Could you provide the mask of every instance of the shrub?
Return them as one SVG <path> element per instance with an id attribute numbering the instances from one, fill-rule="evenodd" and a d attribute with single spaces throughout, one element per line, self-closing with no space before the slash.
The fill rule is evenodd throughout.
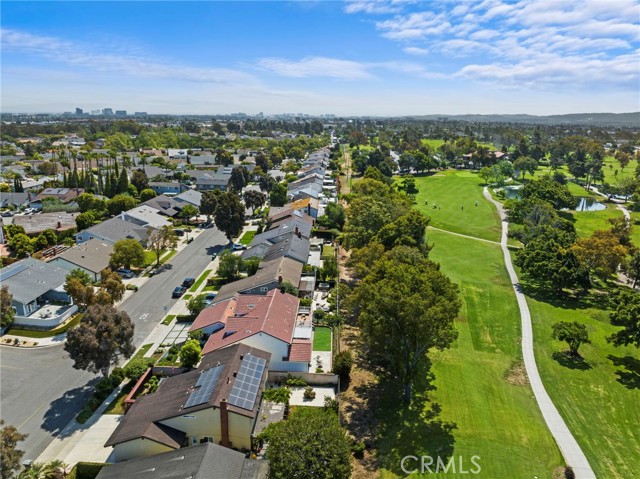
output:
<path id="1" fill-rule="evenodd" d="M 127 284 L 125 288 L 127 289 L 125 290 L 130 290 L 136 292 L 138 291 L 138 286 L 136 285 L 131 284 Z"/>
<path id="2" fill-rule="evenodd" d="M 365 443 L 361 441 L 356 441 L 358 442 L 354 442 L 351 449 L 353 454 L 355 458 L 362 459 L 364 456 L 364 452 L 366 448 Z"/>
<path id="3" fill-rule="evenodd" d="M 301 378 L 292 376 L 288 374 L 284 381 L 284 384 L 288 386 L 295 387 L 303 387 L 307 386 L 307 384 L 305 380 Z"/>
<path id="4" fill-rule="evenodd" d="M 317 367 L 315 372 L 318 373 L 324 373 L 324 371 L 322 367 Z"/>
<path id="5" fill-rule="evenodd" d="M 132 360 L 125 366 L 124 373 L 126 377 L 132 380 L 136 380 L 140 378 L 152 363 L 152 361 L 148 358 L 136 358 Z"/>
<path id="6" fill-rule="evenodd" d="M 315 399 L 316 395 L 316 393 L 312 387 L 311 386 L 307 386 L 304 391 L 303 396 L 304 399 L 307 400 L 311 400 Z"/>
<path id="7" fill-rule="evenodd" d="M 125 374 L 124 369 L 119 367 L 115 367 L 111 373 L 110 378 L 112 381 L 116 386 L 120 384 L 124 379 L 126 375 Z"/>
<path id="8" fill-rule="evenodd" d="M 324 401 L 324 406 L 323 406 L 325 410 L 332 410 L 336 413 L 338 413 L 339 408 L 339 404 L 337 400 L 337 399 L 329 397 L 330 396 L 325 396 Z"/>
<path id="9" fill-rule="evenodd" d="M 348 381 L 353 364 L 353 357 L 351 351 L 348 350 L 344 350 L 334 356 L 333 363 L 333 372 L 340 376 L 341 381 Z"/>
<path id="10" fill-rule="evenodd" d="M 306 298 L 301 298 L 299 302 L 300 306 L 307 306 L 307 307 L 312 305 L 312 299 L 310 298 L 304 297 Z"/>
<path id="11" fill-rule="evenodd" d="M 576 477 L 575 473 L 571 467 L 570 466 L 566 466 L 565 468 L 564 475 L 566 479 L 575 479 Z"/>
<path id="12" fill-rule="evenodd" d="M 291 390 L 286 387 L 282 387 L 278 388 L 268 389 L 264 391 L 263 399 L 277 403 L 287 404 L 289 402 L 291 394 Z"/>

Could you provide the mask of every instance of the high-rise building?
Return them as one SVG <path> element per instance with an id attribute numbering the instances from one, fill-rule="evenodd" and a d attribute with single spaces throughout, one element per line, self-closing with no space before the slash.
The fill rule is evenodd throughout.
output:
<path id="1" fill-rule="evenodd" d="M 98 116 L 102 114 L 102 111 L 99 109 L 95 110 L 91 110 L 91 115 L 96 116 Z"/>
<path id="2" fill-rule="evenodd" d="M 125 110 L 116 110 L 115 112 L 115 116 L 120 117 L 126 117 L 127 115 L 127 111 Z"/>
<path id="3" fill-rule="evenodd" d="M 113 116 L 113 112 L 112 108 L 105 108 L 102 110 L 102 114 L 105 116 Z"/>
<path id="4" fill-rule="evenodd" d="M 77 108 L 76 106 L 75 113 L 77 115 L 83 115 L 84 113 L 82 108 Z"/>
<path id="5" fill-rule="evenodd" d="M 147 116 L 147 112 L 136 112 L 135 111 L 134 116 L 139 117 L 145 117 Z"/>

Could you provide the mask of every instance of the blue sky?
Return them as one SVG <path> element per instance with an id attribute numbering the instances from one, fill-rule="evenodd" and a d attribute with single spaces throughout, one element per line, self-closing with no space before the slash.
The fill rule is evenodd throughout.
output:
<path id="1" fill-rule="evenodd" d="M 1 112 L 63 112 L 79 107 L 89 110 L 107 107 L 154 113 L 263 113 L 300 112 L 313 114 L 374 115 L 493 113 L 549 114 L 583 112 L 627 112 L 640 110 L 640 3 L 636 0 L 606 0 L 438 1 L 386 0 L 382 1 L 314 2 L 41 2 L 3 1 L 1 15 Z"/>

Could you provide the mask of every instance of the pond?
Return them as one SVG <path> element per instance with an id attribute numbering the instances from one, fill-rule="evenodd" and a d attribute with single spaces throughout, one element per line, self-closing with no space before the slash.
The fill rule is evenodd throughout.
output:
<path id="1" fill-rule="evenodd" d="M 606 209 L 606 205 L 598 202 L 592 197 L 577 197 L 578 202 L 575 211 L 600 211 Z"/>
<path id="2" fill-rule="evenodd" d="M 522 186 L 508 186 L 504 188 L 505 199 L 521 199 L 522 193 Z"/>

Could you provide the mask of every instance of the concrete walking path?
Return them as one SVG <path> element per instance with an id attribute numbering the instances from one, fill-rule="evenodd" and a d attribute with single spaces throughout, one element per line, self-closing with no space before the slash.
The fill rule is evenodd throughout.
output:
<path id="1" fill-rule="evenodd" d="M 547 393 L 540 376 L 535 360 L 533 343 L 532 320 L 525 296 L 522 292 L 511 258 L 507 243 L 508 224 L 506 220 L 506 214 L 501 203 L 495 201 L 485 186 L 483 193 L 486 199 L 495 205 L 502 221 L 502 230 L 501 245 L 507 270 L 515 292 L 520 311 L 522 327 L 522 350 L 525 367 L 534 395 L 544 419 L 556 442 L 567 464 L 573 468 L 577 479 L 595 479 L 596 477 L 586 457 Z"/>

